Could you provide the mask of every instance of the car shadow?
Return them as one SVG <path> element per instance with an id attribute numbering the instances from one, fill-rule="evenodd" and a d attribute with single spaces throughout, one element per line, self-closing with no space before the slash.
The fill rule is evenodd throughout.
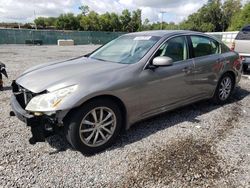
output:
<path id="1" fill-rule="evenodd" d="M 128 131 L 124 131 L 120 136 L 114 145 L 105 151 L 110 151 L 118 148 L 122 148 L 129 144 L 139 141 L 145 138 L 162 130 L 169 128 L 178 124 L 186 121 L 191 122 L 197 124 L 201 121 L 197 117 L 212 111 L 216 109 L 221 107 L 221 105 L 215 105 L 209 100 L 204 100 L 206 101 L 201 101 L 190 105 L 179 108 L 169 112 L 164 113 L 148 119 L 144 120 L 133 125 Z M 56 148 L 56 151 L 51 153 L 52 154 L 58 153 L 72 148 L 68 143 L 65 138 L 62 134 L 56 135 L 47 139 L 48 143 L 54 148 Z M 229 103 L 233 103 L 238 102 L 245 98 L 246 96 L 250 95 L 249 91 L 242 88 L 238 87 L 235 91 Z"/>
<path id="2" fill-rule="evenodd" d="M 249 69 L 242 74 L 247 75 L 249 76 L 250 74 L 250 69 Z"/>

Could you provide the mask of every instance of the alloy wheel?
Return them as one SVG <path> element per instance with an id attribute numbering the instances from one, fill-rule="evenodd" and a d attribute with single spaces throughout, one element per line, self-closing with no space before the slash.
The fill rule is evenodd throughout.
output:
<path id="1" fill-rule="evenodd" d="M 79 129 L 80 138 L 83 143 L 91 147 L 96 147 L 104 144 L 111 138 L 115 131 L 117 122 L 116 121 L 116 116 L 114 112 L 110 108 L 104 107 L 96 107 L 87 113 L 83 119 L 82 120 Z"/>
<path id="2" fill-rule="evenodd" d="M 220 84 L 219 93 L 219 98 L 223 101 L 225 101 L 230 95 L 232 88 L 232 80 L 229 76 L 225 76 L 227 77 L 224 77 Z"/>

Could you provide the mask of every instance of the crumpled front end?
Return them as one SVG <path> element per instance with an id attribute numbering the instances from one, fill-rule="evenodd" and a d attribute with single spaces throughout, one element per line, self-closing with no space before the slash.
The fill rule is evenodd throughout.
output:
<path id="1" fill-rule="evenodd" d="M 59 114 L 55 113 L 49 115 L 44 113 L 32 112 L 25 110 L 26 107 L 33 97 L 34 97 L 40 94 L 33 93 L 19 85 L 14 81 L 13 80 L 12 87 L 13 93 L 11 97 L 11 106 L 13 111 L 9 114 L 12 116 L 15 116 L 20 120 L 25 123 L 26 123 L 27 126 L 31 127 L 32 136 L 33 137 L 29 140 L 31 144 L 35 144 L 37 142 L 41 142 L 45 141 L 45 138 L 54 134 L 59 130 L 60 126 L 60 122 L 61 122 Z"/>

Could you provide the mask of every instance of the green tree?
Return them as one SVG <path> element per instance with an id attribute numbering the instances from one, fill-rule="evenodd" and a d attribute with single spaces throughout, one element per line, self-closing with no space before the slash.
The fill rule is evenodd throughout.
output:
<path id="1" fill-rule="evenodd" d="M 219 0 L 210 0 L 208 3 L 201 8 L 195 13 L 194 13 L 187 17 L 189 18 L 180 24 L 180 28 L 184 29 L 188 29 L 192 30 L 205 32 L 214 31 L 222 31 L 223 29 L 222 19 L 223 15 L 221 7 L 221 1 Z"/>
<path id="2" fill-rule="evenodd" d="M 45 28 L 46 27 L 45 18 L 43 17 L 39 17 L 35 19 L 34 22 L 38 28 L 39 27 Z"/>
<path id="3" fill-rule="evenodd" d="M 184 21 L 180 23 L 180 28 L 185 30 L 189 29 L 187 30 L 202 31 L 201 25 L 202 23 L 202 19 L 200 15 L 201 14 L 197 12 L 195 13 L 194 13 L 188 16 L 187 20 Z M 213 30 L 213 29 L 214 28 L 210 29 Z"/>
<path id="4" fill-rule="evenodd" d="M 83 16 L 80 21 L 80 25 L 83 29 L 87 31 L 87 30 L 94 31 L 100 31 L 101 29 L 100 23 L 99 16 L 95 11 L 90 11 L 88 15 L 87 16 Z"/>
<path id="5" fill-rule="evenodd" d="M 161 28 L 161 22 L 155 22 L 157 23 L 152 23 L 151 27 L 150 25 L 150 30 L 160 30 Z"/>
<path id="6" fill-rule="evenodd" d="M 56 26 L 56 22 L 57 18 L 53 17 L 47 17 L 49 18 L 43 17 L 39 17 L 34 20 L 34 21 L 38 28 L 43 28 L 52 27 Z"/>
<path id="7" fill-rule="evenodd" d="M 87 31 L 90 30 L 90 26 L 91 24 L 90 20 L 88 16 L 84 16 L 80 18 L 80 26 L 83 30 Z"/>
<path id="8" fill-rule="evenodd" d="M 129 24 L 130 28 L 130 31 L 140 31 L 141 29 L 142 22 L 141 19 L 141 11 L 142 10 L 138 9 L 134 11 L 133 10 L 131 20 Z"/>
<path id="9" fill-rule="evenodd" d="M 82 15 L 85 16 L 88 14 L 90 9 L 89 8 L 87 5 L 83 5 L 79 7 L 79 10 L 81 10 Z"/>
<path id="10" fill-rule="evenodd" d="M 75 14 L 69 13 L 65 14 L 61 14 L 56 21 L 56 28 L 60 29 L 69 30 L 75 30 L 79 29 L 80 25 L 78 20 L 77 19 L 74 15 Z"/>
<path id="11" fill-rule="evenodd" d="M 151 26 L 150 22 L 148 18 L 146 18 L 143 23 L 142 26 L 142 30 L 150 30 L 150 26 Z"/>
<path id="12" fill-rule="evenodd" d="M 119 19 L 119 16 L 115 13 L 111 13 L 110 16 L 110 24 L 112 28 L 112 31 L 122 31 L 122 25 Z"/>
<path id="13" fill-rule="evenodd" d="M 49 17 L 45 20 L 46 26 L 55 26 L 56 24 L 56 22 L 57 18 L 53 17 Z"/>
<path id="14" fill-rule="evenodd" d="M 121 16 L 115 13 L 111 13 L 107 12 L 103 14 L 99 15 L 94 11 L 90 11 L 89 7 L 83 5 L 78 8 L 81 10 L 81 14 L 75 16 L 71 13 L 65 14 L 61 14 L 58 18 L 52 17 L 44 18 L 46 17 L 39 17 L 36 19 L 34 21 L 38 27 L 43 28 L 54 26 L 58 29 L 78 30 L 95 31 L 116 31 L 133 32 L 143 30 L 159 30 L 161 27 L 161 23 L 159 22 L 152 23 L 146 18 L 142 25 L 141 16 L 141 10 L 139 9 L 135 10 L 131 12 L 127 9 L 123 10 Z M 250 3 L 248 3 L 241 9 L 241 0 L 208 0 L 207 3 L 196 12 L 188 16 L 189 17 L 178 25 L 173 22 L 168 23 L 163 21 L 163 29 L 171 30 L 172 29 L 186 29 L 205 32 L 214 31 L 234 30 L 238 30 L 245 25 L 250 23 Z"/>
<path id="15" fill-rule="evenodd" d="M 223 27 L 222 26 L 222 21 L 223 13 L 221 8 L 221 4 L 222 5 L 220 0 L 212 0 L 212 4 L 211 2 L 207 7 L 207 12 L 205 12 L 204 10 L 204 13 L 206 16 L 204 16 L 202 21 L 204 20 L 207 25 L 213 25 L 214 27 L 213 31 L 222 31 Z M 207 31 L 203 28 L 203 31 Z M 207 15 L 205 14 L 207 13 Z"/>
<path id="16" fill-rule="evenodd" d="M 231 21 L 231 24 L 228 30 L 231 31 L 237 31 L 239 30 L 244 26 L 248 24 L 250 24 L 250 3 L 247 3 L 242 9 L 242 10 L 238 12 L 238 13 L 234 15 Z"/>
<path id="17" fill-rule="evenodd" d="M 179 29 L 179 25 L 177 25 L 173 22 L 169 22 L 171 23 L 166 23 L 163 28 L 167 29 L 168 30 L 178 30 Z"/>
<path id="18" fill-rule="evenodd" d="M 231 23 L 232 18 L 239 12 L 241 11 L 241 0 L 226 0 L 222 6 L 223 13 L 223 17 L 222 21 L 223 31 L 224 31 L 228 28 Z"/>
<path id="19" fill-rule="evenodd" d="M 94 11 L 90 11 L 88 15 L 88 16 L 90 20 L 90 30 L 95 31 L 99 31 L 100 29 L 99 15 Z"/>
<path id="20" fill-rule="evenodd" d="M 127 9 L 126 9 L 122 11 L 122 16 L 121 14 L 120 19 L 122 26 L 122 31 L 129 32 L 131 31 L 131 25 L 130 27 L 131 17 L 131 12 Z"/>
<path id="21" fill-rule="evenodd" d="M 111 23 L 111 17 L 110 13 L 106 12 L 106 13 L 99 16 L 99 18 L 100 30 L 105 31 L 112 31 L 113 29 Z"/>

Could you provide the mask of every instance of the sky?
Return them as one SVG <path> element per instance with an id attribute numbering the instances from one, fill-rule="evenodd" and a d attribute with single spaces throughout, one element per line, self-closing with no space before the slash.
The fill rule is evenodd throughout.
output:
<path id="1" fill-rule="evenodd" d="M 207 0 L 99 0 L 101 1 L 95 0 L 0 0 L 0 22 L 17 22 L 24 23 L 33 21 L 35 17 L 44 16 L 44 17 L 53 16 L 57 16 L 62 13 L 66 13 L 71 12 L 75 14 L 80 14 L 79 6 L 84 5 L 88 5 L 90 9 L 95 11 L 99 13 L 111 12 L 115 12 L 120 14 L 124 9 L 134 10 L 138 8 L 142 10 L 142 19 L 148 18 L 150 22 L 154 22 L 161 21 L 162 15 L 160 12 L 164 12 L 163 15 L 163 21 L 170 22 L 174 22 L 178 23 L 184 19 L 189 15 L 194 12 L 195 12 L 207 2 Z"/>

